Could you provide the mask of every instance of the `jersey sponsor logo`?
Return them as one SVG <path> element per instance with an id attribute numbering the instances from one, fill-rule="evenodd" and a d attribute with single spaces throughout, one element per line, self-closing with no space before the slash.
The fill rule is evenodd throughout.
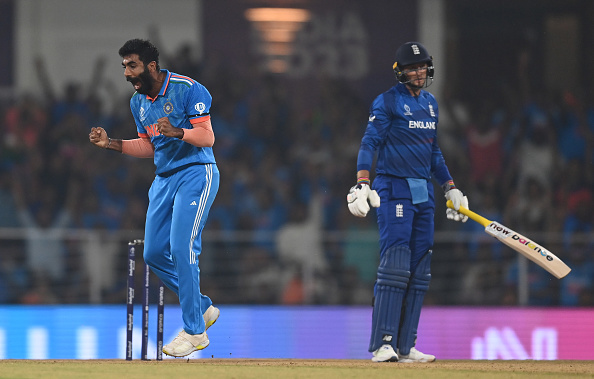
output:
<path id="1" fill-rule="evenodd" d="M 142 106 L 139 111 L 139 118 L 142 123 L 146 118 L 146 113 L 144 108 Z"/>
<path id="2" fill-rule="evenodd" d="M 163 110 L 166 114 L 170 114 L 173 110 L 173 106 L 171 102 L 168 101 L 168 102 L 164 104 L 163 109 Z"/>
<path id="3" fill-rule="evenodd" d="M 204 113 L 204 112 L 206 108 L 205 104 L 201 102 L 197 102 L 194 107 L 196 111 L 200 114 Z"/>
<path id="4" fill-rule="evenodd" d="M 404 115 L 408 116 L 412 116 L 411 110 L 409 106 L 406 104 L 404 104 L 404 108 L 405 110 Z"/>
<path id="5" fill-rule="evenodd" d="M 428 122 L 420 121 L 409 121 L 409 128 L 414 129 L 436 129 L 436 122 L 432 121 L 426 121 Z"/>
<path id="6" fill-rule="evenodd" d="M 435 117 L 435 114 L 432 104 L 429 103 L 428 105 L 431 117 Z"/>

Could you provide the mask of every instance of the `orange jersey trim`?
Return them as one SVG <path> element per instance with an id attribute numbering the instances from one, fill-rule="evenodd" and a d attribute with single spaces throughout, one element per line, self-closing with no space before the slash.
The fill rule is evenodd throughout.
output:
<path id="1" fill-rule="evenodd" d="M 190 123 L 194 125 L 196 124 L 210 120 L 210 115 L 204 115 L 206 116 L 201 116 L 190 119 Z"/>

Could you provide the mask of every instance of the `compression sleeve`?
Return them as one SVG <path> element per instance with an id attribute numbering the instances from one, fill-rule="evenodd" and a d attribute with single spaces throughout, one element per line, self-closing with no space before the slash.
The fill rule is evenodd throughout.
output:
<path id="1" fill-rule="evenodd" d="M 366 146 L 362 145 L 360 149 L 358 154 L 357 165 L 357 171 L 364 170 L 371 171 L 372 164 L 373 162 L 374 152 L 367 148 Z"/>
<path id="2" fill-rule="evenodd" d="M 452 176 L 450 174 L 444 158 L 440 149 L 437 142 L 437 137 L 435 137 L 432 147 L 431 168 L 433 175 L 441 187 L 446 183 L 452 180 Z"/>
<path id="3" fill-rule="evenodd" d="M 154 147 L 149 138 L 136 138 L 138 139 L 124 140 L 121 141 L 122 145 L 122 153 L 139 158 L 150 158 L 154 157 Z"/>
<path id="4" fill-rule="evenodd" d="M 208 117 L 203 117 L 197 120 L 196 122 L 192 121 L 193 129 L 184 129 L 184 135 L 182 139 L 183 141 L 191 144 L 198 147 L 213 147 L 215 139 L 209 115 Z"/>
<path id="5" fill-rule="evenodd" d="M 383 140 L 385 139 L 387 132 L 391 124 L 391 118 L 390 113 L 386 104 L 390 100 L 386 101 L 385 94 L 382 94 L 377 97 L 372 104 L 370 110 L 370 114 L 366 129 L 364 134 L 358 154 L 357 163 L 357 171 L 365 170 L 370 171 L 373 163 L 375 153 Z M 393 102 L 393 97 L 391 97 L 391 101 Z"/>

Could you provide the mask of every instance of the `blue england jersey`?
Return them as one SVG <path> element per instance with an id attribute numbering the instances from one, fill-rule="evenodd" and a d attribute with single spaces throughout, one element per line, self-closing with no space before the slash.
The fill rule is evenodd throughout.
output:
<path id="1" fill-rule="evenodd" d="M 166 73 L 166 78 L 160 91 L 155 99 L 136 93 L 132 97 L 130 101 L 130 107 L 136 123 L 138 134 L 141 137 L 150 139 L 155 148 L 154 161 L 157 175 L 165 175 L 187 165 L 216 163 L 213 152 L 211 147 L 198 147 L 176 138 L 166 137 L 160 134 L 157 129 L 157 119 L 167 117 L 172 125 L 179 128 L 192 129 L 194 124 L 208 120 L 212 97 L 205 87 L 193 79 L 165 70 L 160 70 Z"/>
<path id="2" fill-rule="evenodd" d="M 374 155 L 377 150 L 376 173 L 389 175 L 401 178 L 414 178 L 430 180 L 432 173 L 440 185 L 452 179 L 450 175 L 437 142 L 438 106 L 434 96 L 429 92 L 422 90 L 417 98 L 412 96 L 404 84 L 399 83 L 379 96 L 374 100 L 370 109 L 370 115 L 359 153 L 357 165 L 357 170 L 371 170 Z"/>

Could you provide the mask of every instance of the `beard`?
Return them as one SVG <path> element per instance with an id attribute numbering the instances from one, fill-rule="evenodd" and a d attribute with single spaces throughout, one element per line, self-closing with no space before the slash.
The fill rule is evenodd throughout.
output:
<path id="1" fill-rule="evenodd" d="M 130 78 L 126 80 L 130 82 L 134 85 L 140 84 L 139 88 L 135 91 L 141 94 L 146 95 L 150 94 L 154 86 L 155 81 L 152 77 L 146 68 L 139 76 L 135 78 Z"/>

